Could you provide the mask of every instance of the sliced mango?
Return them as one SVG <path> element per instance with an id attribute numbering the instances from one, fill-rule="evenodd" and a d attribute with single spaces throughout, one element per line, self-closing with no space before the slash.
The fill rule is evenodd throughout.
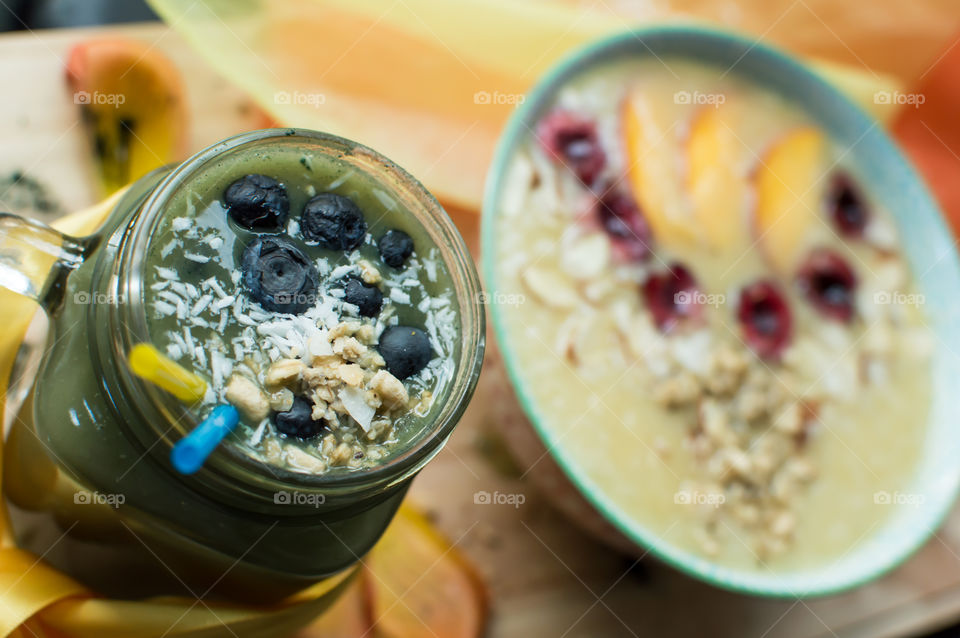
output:
<path id="1" fill-rule="evenodd" d="M 762 158 L 755 172 L 756 202 L 754 219 L 756 232 L 764 254 L 775 269 L 783 273 L 792 273 L 802 254 L 823 224 L 819 219 L 821 204 L 823 172 L 826 168 L 826 139 L 820 131 L 812 127 L 802 127 L 789 133 L 776 142 Z"/>
<path id="2" fill-rule="evenodd" d="M 641 91 L 636 90 L 628 94 L 622 110 L 622 124 L 627 160 L 627 176 L 632 192 L 652 230 L 655 242 L 664 246 L 680 243 L 699 243 L 696 224 L 678 167 L 679 148 L 675 123 L 665 108 L 660 107 Z"/>
<path id="3" fill-rule="evenodd" d="M 729 121 L 735 110 L 729 106 L 711 107 L 699 109 L 693 119 L 687 145 L 687 185 L 693 205 L 693 212 L 699 232 L 704 236 L 706 246 L 717 254 L 730 254 L 744 252 L 750 245 L 747 217 L 748 183 L 742 170 L 745 148 L 735 133 L 735 122 Z"/>
<path id="4" fill-rule="evenodd" d="M 487 594 L 478 576 L 471 566 L 447 540 L 440 536 L 422 516 L 408 507 L 402 507 L 384 536 L 367 557 L 365 575 L 377 635 L 392 638 L 477 638 L 483 634 L 487 612 Z"/>
<path id="5" fill-rule="evenodd" d="M 156 168 L 183 158 L 186 152 L 187 112 L 185 92 L 179 73 L 170 61 L 152 46 L 138 41 L 118 38 L 101 38 L 83 42 L 71 48 L 66 65 L 66 76 L 73 100 L 81 109 L 96 158 L 103 194 L 110 193 Z"/>

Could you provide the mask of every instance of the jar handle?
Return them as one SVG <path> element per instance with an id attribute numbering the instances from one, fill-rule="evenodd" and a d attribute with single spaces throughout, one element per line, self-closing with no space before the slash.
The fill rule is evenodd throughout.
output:
<path id="1" fill-rule="evenodd" d="M 0 213 L 0 287 L 36 300 L 48 313 L 56 310 L 62 302 L 67 275 L 81 264 L 88 253 L 89 241 L 68 236 L 46 225 L 8 213 Z"/>

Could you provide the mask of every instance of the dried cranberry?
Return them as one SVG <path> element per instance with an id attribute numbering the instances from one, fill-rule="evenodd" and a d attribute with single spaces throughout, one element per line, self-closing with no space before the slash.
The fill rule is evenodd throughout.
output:
<path id="1" fill-rule="evenodd" d="M 827 317 L 845 322 L 850 321 L 854 313 L 855 292 L 857 284 L 857 278 L 845 259 L 834 251 L 827 249 L 818 249 L 811 253 L 800 267 L 797 278 L 799 287 L 817 310 Z"/>
<path id="2" fill-rule="evenodd" d="M 537 126 L 537 135 L 545 149 L 557 160 L 564 164 L 588 187 L 592 185 L 606 164 L 606 156 L 599 143 L 595 123 L 563 110 L 556 110 L 547 115 Z"/>
<path id="3" fill-rule="evenodd" d="M 605 192 L 597 201 L 595 205 L 596 216 L 600 225 L 610 238 L 616 254 L 625 261 L 639 261 L 650 257 L 651 230 L 633 197 L 621 190 L 613 189 Z"/>
<path id="4" fill-rule="evenodd" d="M 848 175 L 841 173 L 834 176 L 829 190 L 827 203 L 829 211 L 838 230 L 843 236 L 852 237 L 861 237 L 870 217 L 869 211 L 860 191 Z"/>
<path id="5" fill-rule="evenodd" d="M 740 293 L 738 312 L 738 318 L 741 324 L 745 343 L 761 358 L 777 358 L 789 343 L 792 335 L 792 319 L 790 310 L 785 298 L 774 282 L 762 280 L 746 286 Z"/>
<path id="6" fill-rule="evenodd" d="M 642 293 L 656 325 L 662 332 L 669 332 L 679 321 L 696 318 L 700 315 L 699 292 L 696 280 L 684 266 L 674 262 L 667 271 L 651 275 L 642 285 Z"/>

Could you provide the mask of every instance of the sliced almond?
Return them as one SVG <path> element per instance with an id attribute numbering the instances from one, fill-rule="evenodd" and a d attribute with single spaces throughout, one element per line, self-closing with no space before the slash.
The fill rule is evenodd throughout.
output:
<path id="1" fill-rule="evenodd" d="M 610 244 L 608 240 L 602 233 L 592 232 L 573 239 L 565 249 L 562 262 L 565 271 L 576 279 L 587 280 L 597 277 L 606 269 L 610 261 Z"/>
<path id="2" fill-rule="evenodd" d="M 557 308 L 576 308 L 580 303 L 579 296 L 569 281 L 555 271 L 539 266 L 530 266 L 523 271 L 522 278 L 525 285 L 536 298 L 546 305 Z"/>

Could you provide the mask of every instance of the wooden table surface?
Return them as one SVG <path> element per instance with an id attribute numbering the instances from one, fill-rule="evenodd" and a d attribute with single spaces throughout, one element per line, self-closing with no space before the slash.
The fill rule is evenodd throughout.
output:
<path id="1" fill-rule="evenodd" d="M 491 637 L 729 636 L 733 637 L 888 636 L 918 634 L 960 619 L 960 518 L 957 512 L 931 542 L 901 568 L 880 581 L 844 595 L 814 600 L 763 600 L 717 590 L 648 559 L 637 564 L 594 541 L 554 511 L 529 483 L 517 477 L 527 468 L 511 469 L 492 427 L 489 401 L 499 401 L 486 379 L 448 447 L 424 471 L 413 486 L 410 498 L 427 511 L 442 531 L 476 564 L 490 586 L 492 603 Z M 101 32 L 143 39 L 168 55 L 179 67 L 186 82 L 192 120 L 190 130 L 190 152 L 232 134 L 258 126 L 257 112 L 247 97 L 214 73 L 166 26 L 151 25 L 0 35 L 0 84 L 8 89 L 0 104 L 0 176 L 19 169 L 39 179 L 69 211 L 95 202 L 90 151 L 80 126 L 78 112 L 63 81 L 63 61 L 69 45 Z M 474 504 L 475 491 L 524 494 L 522 506 Z M 468 212 L 453 214 L 472 247 L 476 248 L 477 218 Z"/>

